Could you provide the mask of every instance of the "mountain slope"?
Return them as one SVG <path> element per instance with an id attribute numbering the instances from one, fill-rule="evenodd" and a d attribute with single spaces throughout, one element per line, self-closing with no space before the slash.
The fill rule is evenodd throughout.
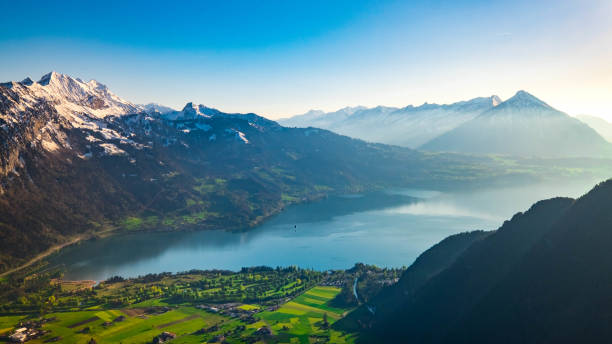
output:
<path id="1" fill-rule="evenodd" d="M 575 117 L 596 131 L 600 135 L 609 142 L 612 142 L 612 123 L 609 122 L 602 118 L 594 116 L 583 115 Z"/>
<path id="2" fill-rule="evenodd" d="M 391 288 L 380 294 L 376 315 L 367 317 L 361 312 L 360 323 L 368 341 L 388 342 L 400 338 L 404 341 L 427 343 L 454 342 L 538 343 L 547 342 L 608 342 L 612 337 L 608 322 L 612 316 L 612 300 L 609 296 L 608 287 L 612 282 L 609 272 L 612 267 L 612 260 L 609 250 L 612 240 L 612 179 L 599 185 L 579 199 L 557 198 L 536 203 L 527 212 L 518 214 L 496 231 L 473 243 L 445 269 L 412 292 L 398 293 Z M 408 270 L 398 285 L 405 285 L 410 277 Z M 385 312 L 385 305 L 396 303 L 391 312 Z"/>
<path id="3" fill-rule="evenodd" d="M 397 283 L 388 287 L 377 295 L 370 303 L 352 312 L 336 325 L 345 332 L 356 332 L 362 330 L 361 326 L 370 326 L 374 315 L 379 319 L 386 319 L 395 315 L 403 304 L 397 301 L 411 296 L 426 283 L 453 264 L 462 253 L 473 244 L 489 236 L 493 232 L 473 231 L 451 235 L 422 253 L 408 268 Z"/>
<path id="4" fill-rule="evenodd" d="M 414 148 L 442 134 L 475 117 L 479 114 L 495 106 L 502 101 L 496 96 L 485 98 L 477 98 L 447 105 L 425 104 L 416 107 L 410 106 L 399 108 L 381 106 L 373 108 L 347 108 L 331 113 L 314 112 L 279 121 L 282 125 L 302 127 L 317 127 L 331 130 L 338 133 L 372 142 L 378 142 Z"/>
<path id="5" fill-rule="evenodd" d="M 612 278 L 609 273 L 612 266 L 612 257 L 609 250 L 612 241 L 612 182 L 608 181 L 597 186 L 587 194 L 576 201 L 568 211 L 556 222 L 554 226 L 521 260 L 507 276 L 468 314 L 461 327 L 454 327 L 448 336 L 469 342 L 470 330 L 483 328 L 482 336 L 496 341 L 513 342 L 566 342 L 609 342 L 612 338 L 612 330 L 609 325 L 612 314 L 612 300 L 607 286 L 612 285 Z M 482 315 L 495 311 L 496 316 L 487 318 Z M 501 338 L 501 332 L 506 334 Z"/>
<path id="6" fill-rule="evenodd" d="M 520 156 L 559 157 L 602 157 L 609 156 L 612 152 L 611 146 L 592 129 L 583 123 L 557 110 L 526 92 L 520 90 L 516 95 L 497 106 L 464 123 L 456 128 L 441 135 L 421 146 L 422 150 L 486 154 L 500 154 Z"/>

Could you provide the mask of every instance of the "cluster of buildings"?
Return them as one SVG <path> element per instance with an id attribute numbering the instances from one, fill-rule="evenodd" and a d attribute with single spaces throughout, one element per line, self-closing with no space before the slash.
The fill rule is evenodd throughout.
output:
<path id="1" fill-rule="evenodd" d="M 225 303 L 223 304 L 207 305 L 205 304 L 196 306 L 196 307 L 212 313 L 218 313 L 218 314 L 234 318 L 238 318 L 247 317 L 254 315 L 255 313 L 259 312 L 259 308 L 249 309 L 240 308 L 244 304 L 238 303 Z"/>
<path id="2" fill-rule="evenodd" d="M 43 331 L 38 329 L 25 327 L 17 328 L 13 333 L 9 335 L 9 341 L 17 343 L 23 343 L 30 340 L 37 338 L 45 333 Z"/>

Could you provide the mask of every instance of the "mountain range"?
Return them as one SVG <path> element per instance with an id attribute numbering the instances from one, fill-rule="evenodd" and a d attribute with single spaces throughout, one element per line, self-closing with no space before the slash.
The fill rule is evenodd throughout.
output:
<path id="1" fill-rule="evenodd" d="M 607 142 L 594 130 L 580 121 L 557 110 L 525 91 L 520 91 L 505 101 L 496 96 L 474 99 L 447 105 L 425 104 L 417 107 L 409 106 L 402 108 L 383 107 L 367 108 L 347 108 L 331 113 L 312 111 L 306 114 L 278 121 L 283 125 L 299 127 L 322 127 L 346 135 L 372 142 L 379 142 L 431 151 L 439 151 L 484 154 L 497 154 L 530 157 L 609 157 L 612 152 L 612 146 Z"/>
<path id="2" fill-rule="evenodd" d="M 511 98 L 453 129 L 437 137 L 420 147 L 425 150 L 461 152 L 483 154 L 499 154 L 523 156 L 568 157 L 583 157 L 587 156 L 596 157 L 609 156 L 612 152 L 612 146 L 606 141 L 594 130 L 587 125 L 555 109 L 527 92 L 519 91 Z"/>
<path id="3" fill-rule="evenodd" d="M 435 185 L 440 188 L 451 184 L 490 181 L 507 175 L 504 168 L 491 159 L 447 154 L 428 155 L 406 148 L 369 143 L 319 129 L 287 128 L 256 114 L 231 114 L 189 102 L 181 111 L 131 103 L 115 95 L 105 86 L 93 80 L 88 82 L 52 71 L 36 82 L 28 79 L 0 84 L 0 249 L 0 270 L 5 270 L 55 246 L 94 235 L 102 235 L 118 228 L 130 230 L 222 229 L 243 229 L 257 224 L 289 204 L 323 197 L 331 193 L 353 192 L 389 186 Z M 508 176 L 517 177 L 512 171 Z"/>
<path id="4" fill-rule="evenodd" d="M 329 113 L 314 110 L 305 114 L 279 120 L 280 124 L 291 127 L 317 127 L 331 130 L 338 133 L 372 142 L 377 142 L 415 148 L 473 118 L 498 104 L 502 101 L 496 96 L 491 96 L 453 103 L 449 105 L 425 104 L 416 107 L 411 105 L 401 108 L 380 106 L 372 108 L 360 107 L 349 107 Z"/>
<path id="5" fill-rule="evenodd" d="M 612 277 L 608 272 L 612 267 L 609 248 L 612 243 L 612 179 L 600 184 L 579 199 L 555 198 L 538 202 L 525 212 L 517 214 L 493 232 L 470 232 L 449 237 L 422 254 L 405 272 L 397 284 L 384 290 L 369 304 L 360 308 L 338 324 L 342 328 L 363 331 L 363 342 L 475 343 L 553 343 L 601 342 L 612 337 L 609 321 L 612 316 L 612 300 L 609 296 L 608 286 L 612 285 Z"/>

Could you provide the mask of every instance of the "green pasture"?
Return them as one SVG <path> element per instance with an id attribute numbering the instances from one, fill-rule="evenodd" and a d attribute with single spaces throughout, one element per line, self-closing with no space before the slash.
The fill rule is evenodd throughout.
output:
<path id="1" fill-rule="evenodd" d="M 92 338 L 98 343 L 150 343 L 154 337 L 165 331 L 174 332 L 178 337 L 172 343 L 202 343 L 202 336 L 192 334 L 200 329 L 224 322 L 226 318 L 191 307 L 182 307 L 160 314 L 135 314 L 121 310 L 86 311 L 55 313 L 49 314 L 45 317 L 57 319 L 43 325 L 43 329 L 51 331 L 47 334 L 28 343 L 43 343 L 59 336 L 58 342 L 67 343 L 86 343 Z M 18 322 L 20 317 L 0 317 L 0 332 L 2 328 L 10 329 Z M 125 319 L 121 321 L 112 321 L 121 316 Z"/>

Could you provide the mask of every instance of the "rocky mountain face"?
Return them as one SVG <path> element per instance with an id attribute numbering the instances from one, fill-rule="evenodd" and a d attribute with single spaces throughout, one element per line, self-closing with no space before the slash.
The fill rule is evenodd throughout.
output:
<path id="1" fill-rule="evenodd" d="M 612 146 L 607 142 L 594 130 L 580 121 L 557 110 L 525 91 L 519 91 L 511 98 L 453 129 L 433 139 L 419 148 L 425 150 L 485 154 L 499 154 L 519 156 L 554 157 L 609 157 L 612 152 Z"/>
<path id="2" fill-rule="evenodd" d="M 608 320 L 612 314 L 612 303 L 606 288 L 612 281 L 608 272 L 612 267 L 608 248 L 612 243 L 612 181 L 608 180 L 598 185 L 579 199 L 555 198 L 538 202 L 525 212 L 517 214 L 494 232 L 472 232 L 449 237 L 423 254 L 405 273 L 395 286 L 383 290 L 371 304 L 358 310 L 337 325 L 362 331 L 364 342 L 387 342 L 404 341 L 424 343 L 481 343 L 606 342 L 612 338 Z"/>
<path id="3" fill-rule="evenodd" d="M 430 104 L 426 103 L 420 106 L 408 106 L 401 108 L 379 106 L 374 108 L 357 107 L 353 108 L 345 108 L 335 112 L 329 113 L 318 111 L 312 111 L 306 114 L 280 120 L 280 124 L 292 127 L 317 127 L 331 130 L 338 133 L 372 142 L 377 142 L 415 148 L 477 116 L 502 102 L 498 96 L 491 96 L 464 101 L 446 105 Z"/>
<path id="4" fill-rule="evenodd" d="M 49 73 L 36 83 L 29 79 L 0 85 L 0 260 L 0 271 L 13 266 L 56 244 L 61 244 L 78 235 L 91 235 L 118 228 L 129 230 L 162 230 L 219 228 L 242 229 L 256 224 L 291 203 L 318 198 L 334 192 L 351 192 L 393 185 L 447 185 L 461 176 L 462 182 L 494 176 L 498 171 L 490 160 L 449 155 L 426 156 L 410 149 L 367 143 L 320 129 L 287 128 L 254 114 L 230 114 L 190 102 L 180 111 L 152 111 L 119 98 L 95 80 L 87 82 L 57 73 Z"/>

